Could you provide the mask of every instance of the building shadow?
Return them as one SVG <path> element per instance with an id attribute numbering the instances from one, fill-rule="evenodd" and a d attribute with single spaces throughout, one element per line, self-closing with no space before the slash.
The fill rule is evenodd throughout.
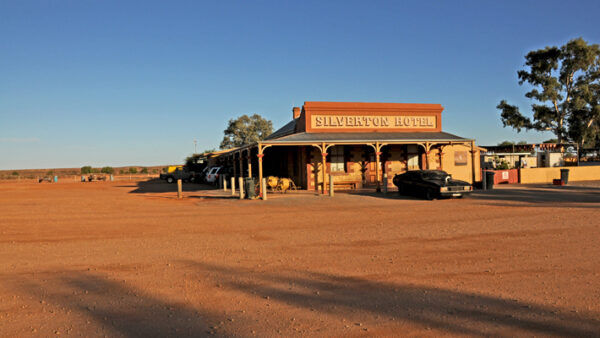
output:
<path id="1" fill-rule="evenodd" d="M 95 322 L 92 326 L 98 328 L 108 328 L 108 335 L 117 335 L 129 337 L 199 337 L 211 335 L 227 337 L 233 335 L 235 330 L 230 331 L 221 325 L 225 318 L 207 310 L 192 308 L 183 304 L 162 300 L 141 290 L 130 287 L 123 283 L 92 274 L 76 272 L 68 272 L 56 280 L 52 279 L 50 285 L 48 280 L 44 280 L 45 283 L 30 281 L 22 281 L 18 287 L 21 291 L 45 301 L 50 305 L 79 313 Z"/>
<path id="2" fill-rule="evenodd" d="M 598 336 L 600 332 L 600 320 L 597 314 L 575 314 L 569 311 L 557 308 L 473 293 L 423 286 L 388 283 L 322 273 L 306 272 L 283 274 L 277 274 L 245 270 L 192 261 L 182 262 L 197 268 L 199 274 L 211 276 L 223 286 L 259 298 L 264 298 L 297 307 L 333 314 L 365 312 L 389 319 L 406 321 L 452 334 L 457 334 L 487 336 L 504 335 L 508 332 L 532 335 L 552 335 L 576 337 L 591 336 Z"/>
<path id="3" fill-rule="evenodd" d="M 139 181 L 134 185 L 135 189 L 129 192 L 133 194 L 141 194 L 162 193 L 177 192 L 177 183 L 170 184 L 165 181 L 158 178 L 154 178 L 144 181 Z M 182 191 L 187 192 L 208 191 L 213 190 L 217 190 L 216 186 L 211 185 L 194 183 L 182 182 Z M 122 186 L 125 187 L 132 187 L 130 186 Z"/>
<path id="4" fill-rule="evenodd" d="M 489 201 L 506 202 L 504 205 L 515 202 L 523 206 L 564 207 L 587 207 L 596 208 L 600 207 L 600 187 L 574 187 L 532 186 L 504 187 L 500 189 L 474 191 L 471 197 L 475 199 Z"/>

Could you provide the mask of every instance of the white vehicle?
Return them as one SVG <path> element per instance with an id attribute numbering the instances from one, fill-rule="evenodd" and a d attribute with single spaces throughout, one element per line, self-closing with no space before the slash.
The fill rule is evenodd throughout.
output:
<path id="1" fill-rule="evenodd" d="M 205 180 L 206 183 L 216 183 L 219 177 L 219 172 L 221 171 L 222 167 L 211 167 L 207 172 Z"/>

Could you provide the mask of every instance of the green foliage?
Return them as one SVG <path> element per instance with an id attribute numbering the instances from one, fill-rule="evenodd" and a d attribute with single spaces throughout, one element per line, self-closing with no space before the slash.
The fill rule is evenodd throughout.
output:
<path id="1" fill-rule="evenodd" d="M 544 143 L 556 143 L 558 142 L 557 139 L 553 138 L 554 139 L 550 139 L 548 140 L 542 142 Z"/>
<path id="2" fill-rule="evenodd" d="M 19 176 L 19 172 L 15 171 L 13 171 L 12 174 L 14 176 Z"/>
<path id="3" fill-rule="evenodd" d="M 50 170 L 46 172 L 46 176 L 54 176 L 54 171 L 52 170 Z"/>
<path id="4" fill-rule="evenodd" d="M 523 129 L 543 131 L 550 131 L 557 136 L 557 143 L 561 143 L 565 140 L 572 140 L 581 144 L 599 132 L 600 108 L 600 47 L 596 44 L 589 44 L 581 38 L 577 38 L 560 47 L 555 46 L 529 52 L 525 57 L 526 61 L 526 68 L 517 72 L 520 86 L 525 83 L 533 88 L 524 95 L 535 102 L 532 105 L 533 119 L 521 114 L 518 107 L 508 104 L 504 99 L 496 106 L 501 112 L 501 117 L 504 127 L 512 127 L 519 132 Z"/>
<path id="5" fill-rule="evenodd" d="M 101 169 L 101 173 L 109 174 L 113 174 L 115 170 L 113 169 L 115 168 L 108 166 L 106 166 Z"/>
<path id="6" fill-rule="evenodd" d="M 503 161 L 495 167 L 497 168 L 495 169 L 504 170 L 509 169 L 509 166 L 507 162 Z"/>
<path id="7" fill-rule="evenodd" d="M 224 137 L 220 145 L 220 149 L 228 149 L 260 141 L 264 139 L 273 132 L 272 122 L 263 118 L 257 114 L 251 116 L 243 115 L 236 119 L 229 119 L 228 126 L 224 131 Z"/>
<path id="8" fill-rule="evenodd" d="M 158 174 L 158 170 L 156 169 L 152 169 L 151 172 L 153 174 Z"/>
<path id="9" fill-rule="evenodd" d="M 498 146 L 505 147 L 514 145 L 515 143 L 511 141 L 504 141 L 499 143 L 498 142 Z"/>
<path id="10" fill-rule="evenodd" d="M 125 170 L 122 169 L 118 172 L 121 174 L 125 174 L 126 173 Z"/>
<path id="11" fill-rule="evenodd" d="M 167 173 L 168 169 L 168 167 L 164 167 L 161 169 L 163 173 Z"/>
<path id="12" fill-rule="evenodd" d="M 92 167 L 90 166 L 84 166 L 82 167 L 81 168 L 81 174 L 90 174 L 92 171 Z"/>
<path id="13" fill-rule="evenodd" d="M 129 173 L 132 174 L 136 174 L 137 172 L 137 168 L 133 167 L 130 167 L 129 169 Z"/>
<path id="14" fill-rule="evenodd" d="M 190 171 L 201 171 L 207 165 L 204 153 L 201 154 L 194 154 L 190 156 L 185 159 L 185 168 L 189 170 Z"/>
<path id="15" fill-rule="evenodd" d="M 141 173 L 146 174 L 148 173 L 148 169 L 144 167 L 144 168 L 141 169 Z"/>

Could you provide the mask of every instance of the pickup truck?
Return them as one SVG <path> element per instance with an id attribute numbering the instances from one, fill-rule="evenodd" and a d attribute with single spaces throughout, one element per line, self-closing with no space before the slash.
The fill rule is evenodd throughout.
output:
<path id="1" fill-rule="evenodd" d="M 166 173 L 161 173 L 159 177 L 167 181 L 167 183 L 173 183 L 180 179 L 185 182 L 193 182 L 195 178 L 195 173 L 193 172 L 188 171 L 182 168 L 179 167 L 174 170 Z"/>

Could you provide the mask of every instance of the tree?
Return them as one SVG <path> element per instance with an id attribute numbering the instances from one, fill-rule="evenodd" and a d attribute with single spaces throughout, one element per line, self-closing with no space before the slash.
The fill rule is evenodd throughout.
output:
<path id="1" fill-rule="evenodd" d="M 514 145 L 515 143 L 511 141 L 505 141 L 498 143 L 497 147 L 498 146 L 501 147 L 505 147 Z"/>
<path id="2" fill-rule="evenodd" d="M 557 143 L 561 143 L 565 140 L 571 140 L 581 145 L 585 143 L 586 138 L 593 137 L 594 131 L 597 133 L 600 116 L 600 47 L 596 44 L 589 45 L 583 38 L 577 38 L 560 47 L 555 46 L 529 52 L 525 57 L 526 61 L 526 69 L 518 71 L 519 85 L 526 83 L 533 88 L 524 96 L 535 101 L 532 105 L 533 120 L 521 114 L 518 107 L 508 104 L 504 99 L 496 107 L 501 110 L 501 117 L 504 127 L 509 126 L 520 132 L 522 129 L 544 131 L 551 131 L 557 138 Z"/>
<path id="3" fill-rule="evenodd" d="M 81 174 L 90 174 L 92 171 L 92 167 L 90 166 L 84 166 L 82 167 L 81 168 Z"/>
<path id="4" fill-rule="evenodd" d="M 142 168 L 140 172 L 144 174 L 148 174 L 148 168 L 144 167 L 145 168 Z"/>
<path id="5" fill-rule="evenodd" d="M 129 169 L 129 173 L 132 174 L 136 174 L 137 172 L 137 168 L 133 167 L 130 167 Z"/>
<path id="6" fill-rule="evenodd" d="M 263 118 L 257 114 L 251 116 L 243 115 L 236 119 L 229 120 L 227 129 L 223 130 L 225 135 L 220 145 L 220 149 L 227 149 L 249 144 L 263 140 L 273 132 L 272 122 Z"/>
<path id="7" fill-rule="evenodd" d="M 109 174 L 113 174 L 114 172 L 114 168 L 110 167 L 111 166 L 106 166 L 101 169 L 101 173 Z"/>

